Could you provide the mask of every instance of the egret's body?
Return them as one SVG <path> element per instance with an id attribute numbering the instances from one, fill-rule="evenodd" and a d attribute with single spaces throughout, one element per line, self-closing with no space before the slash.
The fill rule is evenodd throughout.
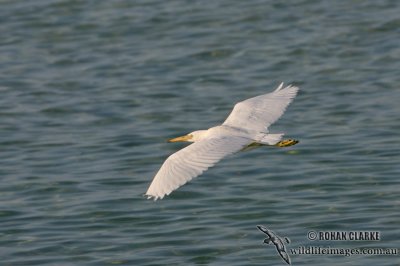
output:
<path id="1" fill-rule="evenodd" d="M 267 128 L 281 116 L 289 104 L 297 94 L 298 88 L 290 85 L 284 88 L 282 83 L 276 90 L 270 93 L 262 95 L 237 103 L 231 113 L 222 125 L 210 128 L 207 130 L 199 130 L 186 135 L 169 140 L 169 142 L 186 141 L 194 143 L 169 156 L 160 169 L 154 178 L 146 194 L 149 198 L 153 197 L 155 199 L 162 198 L 214 165 L 223 158 L 228 155 L 243 150 L 262 145 L 273 145 L 281 147 L 290 146 L 298 142 L 294 140 L 281 140 L 284 134 L 269 134 Z"/>

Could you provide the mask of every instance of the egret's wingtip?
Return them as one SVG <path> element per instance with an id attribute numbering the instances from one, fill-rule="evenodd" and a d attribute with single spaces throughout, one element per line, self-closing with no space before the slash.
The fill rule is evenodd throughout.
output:
<path id="1" fill-rule="evenodd" d="M 291 84 L 289 84 L 286 86 L 284 86 L 284 82 L 281 82 L 279 86 L 276 88 L 275 92 L 285 89 L 292 89 L 297 91 L 299 89 L 298 87 Z"/>
<path id="2" fill-rule="evenodd" d="M 280 84 L 275 91 L 278 91 L 282 89 L 284 84 L 284 82 L 281 82 Z"/>
<path id="3" fill-rule="evenodd" d="M 144 197 L 147 197 L 147 200 L 152 199 L 155 201 L 160 197 L 152 195 L 145 193 L 147 194 L 143 194 Z"/>
<path id="4" fill-rule="evenodd" d="M 298 87 L 292 84 L 289 84 L 285 86 L 283 85 L 286 83 L 282 82 L 281 82 L 278 87 L 277 87 L 275 91 L 277 91 L 288 88 L 297 88 L 298 90 Z"/>

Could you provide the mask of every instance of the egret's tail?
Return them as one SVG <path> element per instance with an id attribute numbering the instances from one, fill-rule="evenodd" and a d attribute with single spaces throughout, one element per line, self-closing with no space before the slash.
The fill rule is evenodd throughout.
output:
<path id="1" fill-rule="evenodd" d="M 262 144 L 270 145 L 274 145 L 278 143 L 282 138 L 285 135 L 282 133 L 278 134 L 265 134 L 258 142 Z"/>

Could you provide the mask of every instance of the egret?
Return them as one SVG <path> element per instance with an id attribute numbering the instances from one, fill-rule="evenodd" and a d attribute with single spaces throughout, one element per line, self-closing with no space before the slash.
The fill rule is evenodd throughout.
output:
<path id="1" fill-rule="evenodd" d="M 246 150 L 265 145 L 271 146 L 284 147 L 295 145 L 299 141 L 292 139 L 282 140 L 284 133 L 274 134 L 269 134 L 268 127 L 272 124 L 281 116 L 298 92 L 299 88 L 291 85 L 284 87 L 282 82 L 273 92 L 254 97 L 243 101 L 236 104 L 228 117 L 222 125 L 212 127 L 206 130 L 198 130 L 185 135 L 168 140 L 168 142 L 175 142 L 184 141 L 193 143 L 168 157 L 160 168 L 149 187 L 145 195 L 149 198 L 160 199 L 199 175 L 228 155 L 235 153 L 242 150 Z"/>

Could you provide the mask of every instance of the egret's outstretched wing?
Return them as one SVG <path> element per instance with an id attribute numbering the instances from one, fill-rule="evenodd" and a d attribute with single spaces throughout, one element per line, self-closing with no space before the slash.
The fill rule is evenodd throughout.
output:
<path id="1" fill-rule="evenodd" d="M 283 83 L 281 83 L 279 87 L 273 92 L 245 100 L 236 104 L 233 110 L 223 124 L 232 127 L 243 128 L 247 130 L 264 131 L 282 115 L 290 103 L 296 95 L 298 91 L 298 88 L 290 85 L 284 88 L 283 87 Z"/>
<path id="2" fill-rule="evenodd" d="M 155 200 L 169 194 L 176 189 L 200 174 L 215 164 L 227 155 L 235 153 L 253 141 L 246 138 L 230 136 L 225 137 L 222 137 L 206 139 L 196 142 L 184 148 L 168 157 L 154 178 L 146 194 L 149 198 L 154 197 Z"/>

